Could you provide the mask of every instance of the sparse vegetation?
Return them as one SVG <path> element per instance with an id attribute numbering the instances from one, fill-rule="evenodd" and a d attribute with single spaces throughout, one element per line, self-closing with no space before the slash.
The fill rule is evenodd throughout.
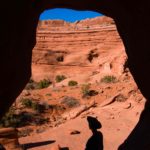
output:
<path id="1" fill-rule="evenodd" d="M 0 127 L 22 127 L 28 125 L 41 125 L 48 122 L 49 120 L 48 118 L 44 118 L 44 117 L 39 115 L 39 114 L 34 113 L 22 112 L 18 114 L 12 106 L 10 109 L 2 119 L 0 122 Z"/>
<path id="2" fill-rule="evenodd" d="M 66 79 L 66 76 L 62 75 L 57 75 L 55 79 L 57 83 L 62 81 Z"/>
<path id="3" fill-rule="evenodd" d="M 62 104 L 70 108 L 76 107 L 80 105 L 79 100 L 78 100 L 73 97 L 66 96 L 61 100 L 61 104 Z"/>
<path id="4" fill-rule="evenodd" d="M 30 99 L 22 99 L 21 102 L 24 107 L 31 108 L 33 104 L 32 100 Z"/>
<path id="5" fill-rule="evenodd" d="M 47 79 L 44 79 L 42 80 L 38 83 L 38 88 L 41 89 L 46 88 L 51 84 L 53 83 L 51 81 Z"/>
<path id="6" fill-rule="evenodd" d="M 104 76 L 101 80 L 101 82 L 106 83 L 113 83 L 117 82 L 117 78 L 115 76 L 111 75 L 106 75 L 108 76 Z"/>
<path id="7" fill-rule="evenodd" d="M 49 118 L 45 118 L 41 116 L 36 116 L 34 119 L 33 123 L 31 124 L 37 125 L 41 125 L 49 122 Z"/>
<path id="8" fill-rule="evenodd" d="M 34 80 L 30 79 L 29 83 L 26 85 L 25 89 L 28 90 L 41 89 L 46 88 L 51 84 L 53 83 L 48 79 L 44 79 L 39 82 L 35 82 Z"/>
<path id="9" fill-rule="evenodd" d="M 36 89 L 37 85 L 37 83 L 32 79 L 30 79 L 30 80 L 27 84 L 25 88 L 27 90 L 31 90 Z"/>
<path id="10" fill-rule="evenodd" d="M 87 96 L 90 90 L 90 84 L 84 84 L 83 86 L 82 84 L 81 90 L 83 97 Z"/>
<path id="11" fill-rule="evenodd" d="M 68 82 L 68 86 L 74 86 L 78 85 L 78 82 L 73 80 L 72 80 Z"/>
<path id="12" fill-rule="evenodd" d="M 46 109 L 45 105 L 40 104 L 36 102 L 32 104 L 32 109 L 36 111 L 38 113 L 43 113 L 47 108 Z"/>
<path id="13" fill-rule="evenodd" d="M 33 131 L 33 129 L 29 128 L 25 128 L 27 129 L 24 129 L 18 132 L 18 137 L 20 138 L 21 137 L 25 137 L 30 135 Z"/>
<path id="14" fill-rule="evenodd" d="M 49 109 L 49 105 L 45 103 L 43 104 L 39 104 L 39 103 L 34 101 L 31 99 L 22 99 L 21 101 L 23 106 L 28 108 L 32 109 L 38 113 L 42 113 L 46 110 Z"/>
<path id="15" fill-rule="evenodd" d="M 94 90 L 90 90 L 90 84 L 85 84 L 83 85 L 82 85 L 81 89 L 83 99 L 84 98 L 86 97 L 98 95 L 98 92 Z"/>
<path id="16" fill-rule="evenodd" d="M 15 114 L 15 110 L 14 107 L 11 107 L 7 113 L 5 115 L 0 122 L 0 126 L 3 127 L 17 127 L 23 125 L 23 122 L 20 120 L 22 120 L 22 116 L 18 115 Z"/>

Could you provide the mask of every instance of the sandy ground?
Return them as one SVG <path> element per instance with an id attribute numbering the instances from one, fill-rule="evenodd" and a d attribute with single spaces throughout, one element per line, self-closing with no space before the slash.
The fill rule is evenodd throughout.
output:
<path id="1" fill-rule="evenodd" d="M 32 148 L 28 148 L 30 149 L 37 150 L 49 150 L 55 145 L 60 145 L 60 147 L 67 147 L 71 150 L 83 150 L 85 147 L 87 141 L 91 135 L 92 135 L 90 130 L 89 129 L 86 117 L 89 116 L 97 117 L 97 119 L 101 122 L 102 126 L 103 127 L 99 130 L 101 131 L 103 135 L 103 139 L 104 149 L 107 150 L 116 150 L 118 146 L 122 143 L 129 134 L 136 124 L 139 118 L 141 112 L 144 106 L 144 99 L 139 102 L 134 101 L 131 97 L 125 102 L 115 102 L 109 105 L 105 106 L 103 106 L 103 104 L 108 102 L 103 102 L 103 103 L 94 108 L 92 108 L 82 114 L 78 117 L 74 119 L 70 120 L 63 124 L 58 127 L 53 128 L 46 131 L 40 134 L 35 135 L 22 138 L 19 139 L 21 144 L 29 144 L 30 142 Z M 53 141 L 55 142 L 47 145 L 44 145 L 48 143 L 41 143 L 41 146 L 37 146 L 32 143 L 46 142 L 44 141 Z M 71 135 L 70 132 L 75 130 L 80 131 L 80 134 Z"/>

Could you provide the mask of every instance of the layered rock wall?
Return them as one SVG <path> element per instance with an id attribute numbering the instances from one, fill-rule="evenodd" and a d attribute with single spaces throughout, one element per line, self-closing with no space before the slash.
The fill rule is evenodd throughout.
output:
<path id="1" fill-rule="evenodd" d="M 93 72 L 105 73 L 107 74 L 112 73 L 116 73 L 121 74 L 126 57 L 124 52 L 124 48 L 121 40 L 116 29 L 116 27 L 113 20 L 107 17 L 97 17 L 97 18 L 82 20 L 84 21 L 78 21 L 74 23 L 68 23 L 64 21 L 60 20 L 56 20 L 40 21 L 37 30 L 37 43 L 33 51 L 33 77 L 38 80 L 39 79 L 49 77 L 53 74 L 53 76 L 60 74 L 65 74 L 70 77 L 77 76 L 82 73 L 92 75 Z"/>

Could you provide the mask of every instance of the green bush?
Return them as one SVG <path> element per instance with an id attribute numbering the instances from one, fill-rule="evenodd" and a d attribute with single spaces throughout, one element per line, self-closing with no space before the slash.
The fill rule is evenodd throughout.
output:
<path id="1" fill-rule="evenodd" d="M 37 112 L 39 113 L 43 113 L 45 110 L 49 108 L 49 105 L 45 104 L 39 104 L 38 102 L 34 102 L 30 99 L 24 99 L 20 102 L 22 102 L 22 105 L 28 108 L 32 109 Z"/>
<path id="2" fill-rule="evenodd" d="M 12 106 L 9 110 L 1 120 L 0 122 L 0 126 L 3 127 L 18 127 L 24 125 L 24 122 L 22 122 L 22 116 L 20 115 L 16 115 L 16 114 L 15 110 Z"/>
<path id="3" fill-rule="evenodd" d="M 83 86 L 82 84 L 81 90 L 83 99 L 85 97 L 86 97 L 98 95 L 98 92 L 94 90 L 90 90 L 90 84 L 84 84 Z"/>
<path id="4" fill-rule="evenodd" d="M 49 80 L 45 79 L 44 79 L 39 82 L 38 83 L 38 89 L 41 89 L 46 88 L 51 84 L 53 83 Z"/>
<path id="5" fill-rule="evenodd" d="M 73 80 L 72 80 L 68 82 L 68 86 L 74 86 L 78 85 L 78 82 Z"/>
<path id="6" fill-rule="evenodd" d="M 32 109 L 39 113 L 43 113 L 44 112 L 46 108 L 45 105 L 44 105 L 37 103 L 33 103 L 32 105 Z"/>
<path id="7" fill-rule="evenodd" d="M 34 130 L 30 128 L 26 128 L 18 132 L 18 136 L 19 138 L 29 136 L 33 131 Z"/>
<path id="8" fill-rule="evenodd" d="M 15 111 L 13 107 L 11 107 L 11 108 L 5 115 L 1 120 L 0 123 L 0 127 L 23 127 L 27 125 L 31 125 L 35 124 L 36 125 L 40 125 L 48 122 L 49 120 L 48 118 L 44 118 L 44 117 L 39 115 L 39 114 L 24 112 L 22 112 L 18 114 Z"/>
<path id="9" fill-rule="evenodd" d="M 47 79 L 44 79 L 39 82 L 35 82 L 34 80 L 30 79 L 30 80 L 26 86 L 25 89 L 27 90 L 40 89 L 46 88 L 51 84 L 53 83 L 49 80 Z"/>
<path id="10" fill-rule="evenodd" d="M 115 76 L 111 75 L 106 75 L 108 76 L 104 76 L 101 80 L 101 82 L 106 83 L 115 83 L 117 80 Z"/>
<path id="11" fill-rule="evenodd" d="M 90 84 L 84 84 L 83 86 L 82 84 L 81 91 L 83 96 L 87 96 L 90 90 Z"/>
<path id="12" fill-rule="evenodd" d="M 61 104 L 62 104 L 70 108 L 76 107 L 80 105 L 79 100 L 78 100 L 73 97 L 66 96 L 61 100 Z"/>
<path id="13" fill-rule="evenodd" d="M 32 100 L 30 99 L 22 99 L 21 102 L 24 107 L 31 108 L 33 104 Z"/>
<path id="14" fill-rule="evenodd" d="M 25 88 L 27 90 L 31 90 L 36 89 L 37 83 L 38 82 L 36 82 L 32 79 L 30 79 L 30 80 L 27 84 Z"/>
<path id="15" fill-rule="evenodd" d="M 57 75 L 55 79 L 57 83 L 62 81 L 66 79 L 67 78 L 63 75 Z"/>

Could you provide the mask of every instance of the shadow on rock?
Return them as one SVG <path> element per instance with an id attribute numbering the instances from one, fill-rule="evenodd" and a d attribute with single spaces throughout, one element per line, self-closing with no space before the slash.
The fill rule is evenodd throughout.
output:
<path id="1" fill-rule="evenodd" d="M 86 144 L 86 146 L 85 150 L 103 150 L 103 136 L 101 132 L 96 130 L 99 129 L 102 127 L 102 126 L 100 122 L 95 118 L 90 116 L 88 116 L 87 119 L 89 126 L 90 130 L 92 131 L 92 135 L 88 140 Z"/>
<path id="2" fill-rule="evenodd" d="M 60 148 L 60 150 L 69 150 L 69 148 L 67 147 L 63 147 L 65 148 Z"/>
<path id="3" fill-rule="evenodd" d="M 22 145 L 23 149 L 24 150 L 28 150 L 26 149 L 37 147 L 51 144 L 55 142 L 56 141 L 43 141 L 43 142 L 29 143 Z"/>
<path id="4" fill-rule="evenodd" d="M 147 102 L 145 106 L 145 108 L 142 113 L 140 117 L 139 121 L 133 130 L 128 137 L 124 142 L 118 149 L 119 150 L 150 150 L 150 102 Z"/>

